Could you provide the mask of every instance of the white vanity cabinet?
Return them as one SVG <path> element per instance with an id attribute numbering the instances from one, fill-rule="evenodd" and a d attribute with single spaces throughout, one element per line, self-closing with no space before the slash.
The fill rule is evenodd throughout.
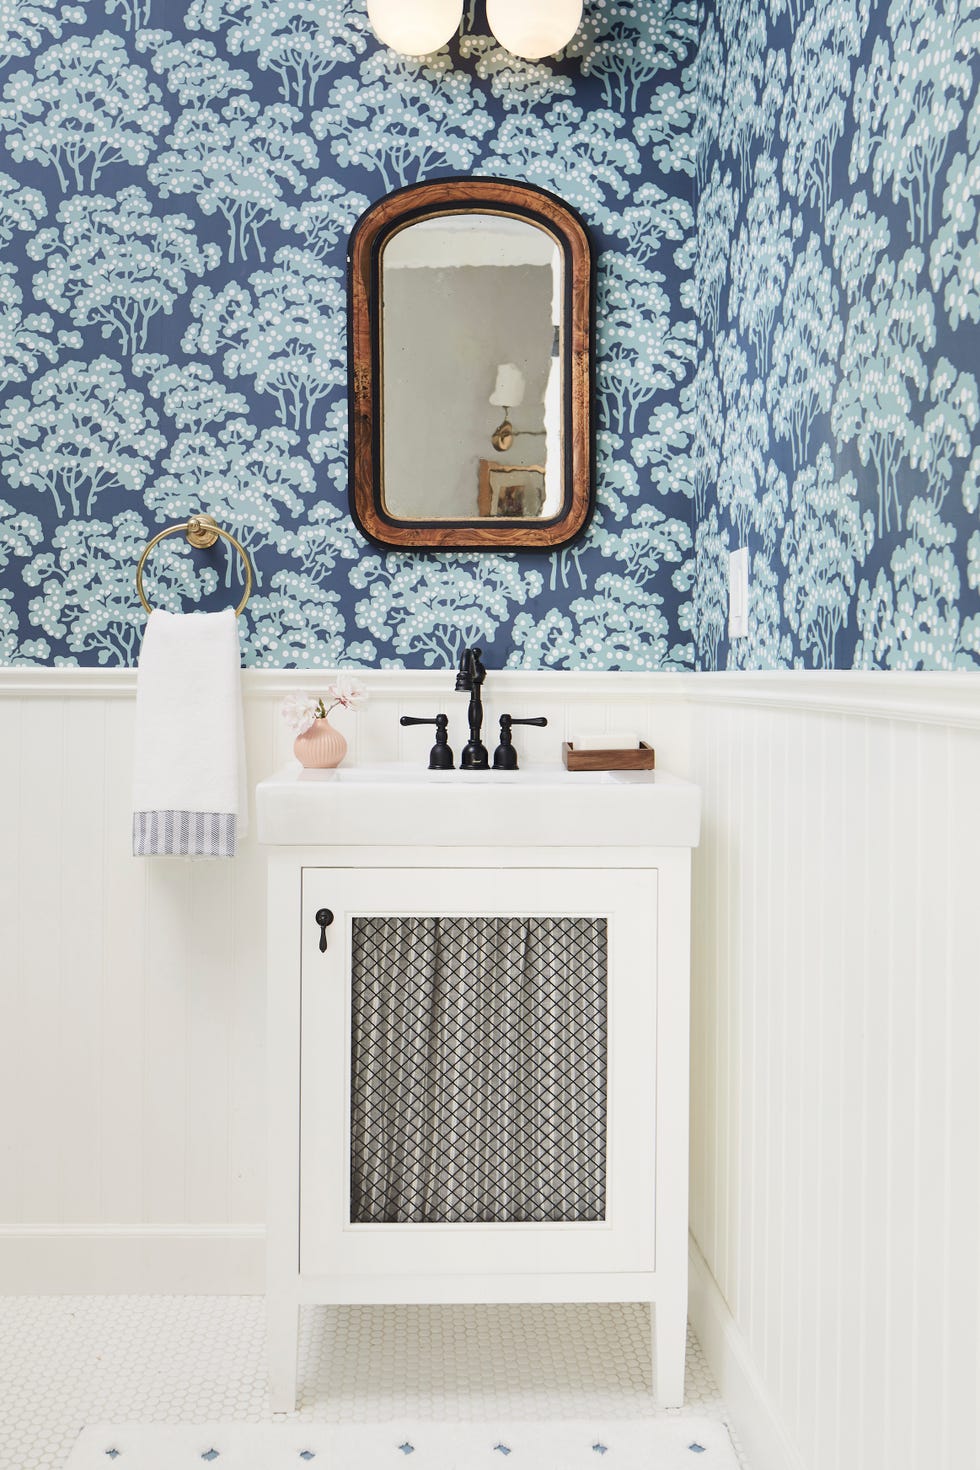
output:
<path id="1" fill-rule="evenodd" d="M 434 827 L 448 792 L 459 805 L 458 830 L 482 835 L 485 845 L 417 845 L 399 823 L 400 785 L 426 788 L 428 773 L 364 774 L 366 818 L 374 790 L 384 789 L 390 813 L 364 845 L 331 840 L 343 830 L 343 803 L 358 773 L 287 772 L 259 786 L 259 838 L 269 843 L 269 1012 L 270 1161 L 268 1287 L 272 1400 L 276 1412 L 295 1404 L 298 1308 L 304 1303 L 643 1301 L 652 1304 L 654 1392 L 665 1406 L 682 1401 L 687 1293 L 689 849 L 697 839 L 698 791 L 660 776 L 662 832 L 652 780 L 629 793 L 611 785 L 606 798 L 634 805 L 633 845 L 551 846 L 547 825 L 520 823 L 535 841 L 505 845 L 470 793 L 486 793 L 489 807 L 514 798 L 527 819 L 539 799 L 572 801 L 602 782 L 513 772 L 495 787 L 446 772 L 429 789 Z"/>

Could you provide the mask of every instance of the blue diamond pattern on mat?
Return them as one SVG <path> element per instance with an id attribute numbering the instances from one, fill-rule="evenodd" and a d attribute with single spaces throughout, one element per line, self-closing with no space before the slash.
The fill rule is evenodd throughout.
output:
<path id="1" fill-rule="evenodd" d="M 696 1442 L 692 1442 L 688 1447 L 691 1452 L 698 1454 L 706 1452 L 705 1447 Z"/>
<path id="2" fill-rule="evenodd" d="M 398 1447 L 401 1452 L 406 1455 L 411 1455 L 414 1451 L 414 1447 L 410 1443 L 406 1441 Z"/>
<path id="3" fill-rule="evenodd" d="M 592 1451 L 600 1455 L 607 1453 L 607 1447 L 597 1441 L 592 1447 Z"/>
<path id="4" fill-rule="evenodd" d="M 201 1459 L 209 1462 L 219 1458 L 219 1452 L 212 1448 L 201 1454 Z"/>
<path id="5" fill-rule="evenodd" d="M 510 1448 L 501 1443 L 494 1446 L 494 1451 L 500 1453 L 505 1456 L 508 1456 L 511 1452 Z"/>
<path id="6" fill-rule="evenodd" d="M 308 1461 L 316 1458 L 315 1452 L 305 1450 L 299 1453 L 299 1457 L 304 1460 Z"/>
<path id="7" fill-rule="evenodd" d="M 120 1456 L 121 1452 L 114 1448 L 111 1448 L 105 1451 L 106 1456 L 112 1459 Z"/>

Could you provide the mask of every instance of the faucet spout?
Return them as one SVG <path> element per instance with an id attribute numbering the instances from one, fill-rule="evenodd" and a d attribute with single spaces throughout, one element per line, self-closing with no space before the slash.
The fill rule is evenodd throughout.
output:
<path id="1" fill-rule="evenodd" d="M 489 755 L 481 739 L 483 716 L 482 687 L 487 671 L 482 661 L 480 648 L 469 648 L 462 651 L 456 682 L 456 691 L 470 693 L 468 716 L 470 739 L 461 753 L 460 769 L 489 769 Z"/>
<path id="2" fill-rule="evenodd" d="M 456 678 L 456 692 L 470 692 L 472 688 L 471 658 L 475 653 L 478 657 L 481 650 L 473 650 L 464 648 L 460 655 L 459 666 Z"/>

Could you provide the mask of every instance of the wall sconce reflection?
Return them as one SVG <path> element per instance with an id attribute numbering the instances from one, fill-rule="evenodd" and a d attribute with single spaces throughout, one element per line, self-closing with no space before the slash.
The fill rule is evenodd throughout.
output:
<path id="1" fill-rule="evenodd" d="M 517 56 L 531 61 L 554 54 L 571 41 L 581 21 L 584 0 L 487 0 L 487 17 L 490 28 L 500 45 Z M 463 0 L 367 0 L 368 19 L 379 40 L 401 54 L 416 56 L 431 54 L 447 43 L 462 24 Z"/>
<path id="2" fill-rule="evenodd" d="M 545 435 L 545 430 L 515 430 L 509 418 L 510 411 L 523 405 L 526 388 L 525 377 L 516 364 L 508 363 L 498 365 L 496 384 L 489 401 L 492 405 L 503 408 L 504 414 L 503 420 L 491 434 L 491 443 L 498 452 L 505 453 L 511 448 L 516 437 L 539 437 Z"/>

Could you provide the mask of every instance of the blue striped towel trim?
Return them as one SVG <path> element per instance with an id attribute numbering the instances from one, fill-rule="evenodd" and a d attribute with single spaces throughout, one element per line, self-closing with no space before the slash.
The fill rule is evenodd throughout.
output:
<path id="1" fill-rule="evenodd" d="M 173 856 L 234 857 L 236 852 L 237 816 L 232 813 L 221 813 L 165 810 L 133 812 L 133 856 Z"/>

